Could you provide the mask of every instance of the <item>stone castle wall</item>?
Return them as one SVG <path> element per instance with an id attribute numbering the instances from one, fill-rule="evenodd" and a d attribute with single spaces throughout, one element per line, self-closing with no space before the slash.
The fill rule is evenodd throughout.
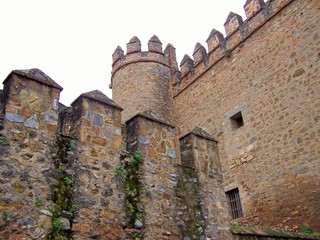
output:
<path id="1" fill-rule="evenodd" d="M 49 239 L 68 239 L 72 236 L 76 239 L 87 239 L 91 237 L 98 236 L 104 239 L 121 239 L 126 238 L 122 226 L 125 221 L 125 214 L 123 210 L 123 194 L 114 175 L 114 170 L 120 160 L 120 150 L 122 142 L 121 127 L 121 108 L 99 91 L 94 91 L 82 94 L 75 101 L 71 107 L 67 108 L 58 103 L 61 87 L 38 69 L 12 71 L 4 82 L 4 88 L 1 101 L 2 122 L 0 140 L 1 187 L 0 210 L 2 215 L 0 223 L 0 239 L 41 239 L 45 237 Z"/>
<path id="2" fill-rule="evenodd" d="M 224 40 L 218 32 L 213 31 L 208 40 L 209 54 L 202 55 L 202 61 L 185 58 L 181 67 L 182 76 L 180 82 L 175 84 L 174 106 L 180 133 L 182 135 L 196 127 L 201 127 L 217 139 L 224 181 L 223 183 L 225 192 L 238 186 L 245 216 L 237 221 L 263 225 L 289 226 L 296 228 L 306 223 L 315 228 L 319 228 L 319 170 L 319 110 L 319 49 L 320 45 L 318 20 L 320 16 L 318 10 L 320 6 L 318 1 L 269 1 L 257 12 L 253 15 L 247 10 L 248 20 L 244 22 L 232 13 L 226 23 L 227 36 Z M 244 125 L 239 127 L 233 118 L 241 111 Z M 195 50 L 195 57 L 202 48 L 198 46 Z M 249 5 L 260 1 L 246 1 Z M 230 30 L 235 23 L 235 30 Z"/>
<path id="3" fill-rule="evenodd" d="M 17 232 L 22 231 L 21 237 L 27 237 L 27 232 L 30 237 L 38 237 L 44 234 L 51 226 L 51 215 L 48 211 L 49 207 L 53 205 L 53 201 L 51 197 L 52 187 L 55 182 L 51 171 L 54 167 L 52 152 L 54 145 L 58 122 L 58 101 L 60 92 L 62 88 L 58 85 L 53 87 L 47 84 L 43 84 L 33 80 L 29 82 L 23 73 L 21 74 L 11 73 L 5 81 L 2 103 L 5 111 L 3 126 L 1 133 L 0 160 L 1 167 L 0 208 L 2 212 L 1 227 L 0 235 L 2 239 L 10 239 L 15 237 Z M 21 230 L 27 226 L 31 227 Z M 10 230 L 15 228 L 15 232 Z"/>
<path id="4" fill-rule="evenodd" d="M 139 172 L 139 177 L 142 187 L 146 191 L 140 197 L 139 204 L 143 213 L 143 220 L 145 227 L 143 231 L 144 239 L 179 239 L 180 235 L 176 215 L 177 214 L 175 202 L 176 178 L 177 171 L 176 166 L 179 162 L 179 157 L 176 152 L 177 145 L 177 141 L 173 127 L 151 115 L 142 114 L 130 119 L 127 123 L 127 149 L 131 151 L 138 148 L 142 151 L 143 160 Z"/>
<path id="5" fill-rule="evenodd" d="M 178 68 L 174 47 L 169 43 L 163 52 L 160 40 L 155 35 L 149 40 L 147 52 L 142 52 L 139 39 L 135 36 L 128 42 L 126 56 L 120 46 L 114 51 L 111 85 L 115 102 L 97 90 L 81 94 L 68 108 L 58 102 L 62 87 L 38 69 L 12 71 L 4 82 L 4 89 L 0 93 L 0 239 L 121 239 L 193 239 L 312 239 L 314 235 L 295 233 L 304 225 L 319 232 L 319 150 L 319 64 L 320 38 L 319 34 L 320 4 L 318 0 L 248 0 L 245 4 L 246 20 L 231 12 L 225 24 L 226 37 L 214 29 L 207 40 L 208 52 L 200 43 L 196 44 L 192 59 L 186 55 Z M 227 191 L 238 188 L 242 205 L 243 216 L 233 220 Z"/>

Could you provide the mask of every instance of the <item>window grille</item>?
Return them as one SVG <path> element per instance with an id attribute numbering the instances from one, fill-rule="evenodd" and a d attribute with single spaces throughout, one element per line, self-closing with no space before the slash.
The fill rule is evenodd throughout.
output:
<path id="1" fill-rule="evenodd" d="M 231 210 L 231 212 L 233 219 L 235 219 L 243 216 L 243 215 L 240 198 L 238 187 L 234 189 L 227 192 L 226 193 L 228 197 Z"/>

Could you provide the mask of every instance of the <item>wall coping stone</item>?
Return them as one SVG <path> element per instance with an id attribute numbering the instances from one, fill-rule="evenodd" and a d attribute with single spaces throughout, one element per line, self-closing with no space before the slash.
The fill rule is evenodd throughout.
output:
<path id="1" fill-rule="evenodd" d="M 117 104 L 111 99 L 105 95 L 105 94 L 98 90 L 94 90 L 89 92 L 83 93 L 75 100 L 70 104 L 73 105 L 77 102 L 77 100 L 83 97 L 85 97 L 89 99 L 94 100 L 100 103 L 112 106 L 122 111 L 124 109 Z"/>
<path id="2" fill-rule="evenodd" d="M 135 115 L 126 121 L 125 124 L 126 124 L 134 119 L 134 118 L 139 117 L 145 118 L 152 121 L 158 122 L 158 123 L 166 125 L 170 127 L 175 128 L 169 121 L 151 111 L 144 111 L 146 112 L 142 112 Z"/>
<path id="3" fill-rule="evenodd" d="M 20 70 L 13 70 L 6 78 L 3 82 L 4 85 L 9 79 L 10 79 L 13 74 L 19 75 L 30 79 L 41 83 L 55 88 L 60 90 L 61 92 L 63 89 L 63 88 L 48 76 L 43 72 L 40 69 L 34 68 L 30 69 Z"/>
<path id="4" fill-rule="evenodd" d="M 259 236 L 265 237 L 284 238 L 305 239 L 320 239 L 318 238 L 313 237 L 309 234 L 305 233 L 299 233 L 289 229 L 288 228 L 287 232 L 285 228 L 281 229 L 272 228 L 256 226 L 238 225 L 231 225 L 230 228 L 231 233 L 235 235 Z"/>
<path id="5" fill-rule="evenodd" d="M 179 140 L 181 140 L 189 135 L 191 135 L 191 134 L 196 136 L 199 137 L 218 143 L 219 142 L 215 139 L 208 133 L 201 128 L 197 127 L 196 128 L 180 137 Z"/>

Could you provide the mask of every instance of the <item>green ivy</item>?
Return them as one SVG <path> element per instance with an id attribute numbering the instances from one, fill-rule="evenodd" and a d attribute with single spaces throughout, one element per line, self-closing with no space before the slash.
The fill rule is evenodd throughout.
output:
<path id="1" fill-rule="evenodd" d="M 125 166 L 119 165 L 115 167 L 114 172 L 114 176 L 115 176 L 117 180 L 123 181 L 125 179 L 126 175 L 126 169 L 123 167 Z"/>
<path id="2" fill-rule="evenodd" d="M 6 219 L 8 216 L 9 215 L 7 210 L 2 211 L 2 214 L 1 215 L 3 219 Z"/>
<path id="3" fill-rule="evenodd" d="M 78 208 L 76 204 L 73 204 L 70 209 L 70 211 L 73 215 L 74 214 L 77 212 Z"/>
<path id="4" fill-rule="evenodd" d="M 76 147 L 76 143 L 75 140 L 70 140 L 68 144 L 68 150 L 70 151 L 74 151 Z"/>
<path id="5" fill-rule="evenodd" d="M 55 232 L 57 233 L 61 231 L 62 225 L 60 219 L 57 218 L 53 220 L 55 221 L 52 222 L 52 226 L 54 231 Z"/>
<path id="6" fill-rule="evenodd" d="M 9 145 L 9 141 L 6 137 L 2 137 L 0 140 L 0 145 Z"/>
<path id="7" fill-rule="evenodd" d="M 71 179 L 71 178 L 67 176 L 64 178 L 64 182 L 65 186 L 70 187 L 73 183 L 73 179 Z"/>
<path id="8" fill-rule="evenodd" d="M 302 233 L 310 234 L 312 237 L 316 238 L 317 236 L 317 234 L 312 230 L 314 229 L 312 229 L 308 226 L 302 226 L 300 230 Z"/>
<path id="9" fill-rule="evenodd" d="M 132 163 L 134 166 L 138 166 L 142 161 L 142 157 L 143 157 L 142 153 L 140 149 L 137 149 L 133 154 L 133 159 Z"/>
<path id="10" fill-rule="evenodd" d="M 42 206 L 42 203 L 40 199 L 38 198 L 36 198 L 34 203 L 36 207 L 38 207 Z"/>

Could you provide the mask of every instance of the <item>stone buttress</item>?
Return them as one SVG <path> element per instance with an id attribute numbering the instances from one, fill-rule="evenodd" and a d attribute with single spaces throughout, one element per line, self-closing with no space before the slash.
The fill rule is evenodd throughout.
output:
<path id="1" fill-rule="evenodd" d="M 71 113 L 65 115 L 63 120 L 64 128 L 61 129 L 66 132 L 73 127 L 77 130 L 70 133 L 77 138 L 78 146 L 78 159 L 75 170 L 76 176 L 74 183 L 73 202 L 77 207 L 77 213 L 74 218 L 72 227 L 73 235 L 76 239 L 87 239 L 94 236 L 105 239 L 122 239 L 123 235 L 121 224 L 124 220 L 123 207 L 121 193 L 117 182 L 114 176 L 114 170 L 119 161 L 122 138 L 121 133 L 121 114 L 122 108 L 117 105 L 100 91 L 97 90 L 81 94 L 71 105 L 72 109 Z"/>
<path id="2" fill-rule="evenodd" d="M 141 188 L 145 189 L 139 198 L 138 209 L 141 213 L 140 221 L 143 225 L 139 226 L 142 228 L 141 233 L 144 239 L 181 239 L 176 220 L 177 213 L 175 203 L 175 189 L 177 182 L 177 174 L 176 165 L 179 160 L 177 153 L 177 141 L 173 126 L 157 115 L 151 112 L 144 112 L 136 115 L 126 122 L 127 134 L 127 150 L 132 153 L 137 151 L 141 151 L 142 157 L 142 161 L 138 172 Z M 130 206 L 130 199 L 127 198 L 126 206 Z M 135 223 L 133 227 L 139 227 Z"/>
<path id="3" fill-rule="evenodd" d="M 181 164 L 178 169 L 178 182 L 177 193 L 179 201 L 180 223 L 179 224 L 182 234 L 190 239 L 233 239 L 229 229 L 229 222 L 228 203 L 223 190 L 221 167 L 218 152 L 217 141 L 203 130 L 199 128 L 195 128 L 190 132 L 180 138 Z"/>

